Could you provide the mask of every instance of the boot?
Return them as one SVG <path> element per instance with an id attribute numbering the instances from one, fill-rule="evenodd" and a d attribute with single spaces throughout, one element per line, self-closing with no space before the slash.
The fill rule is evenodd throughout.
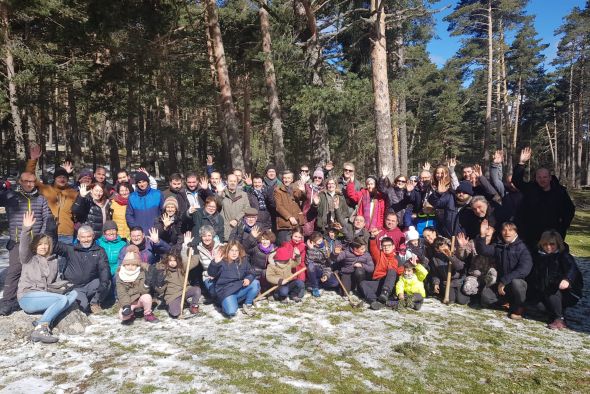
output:
<path id="1" fill-rule="evenodd" d="M 510 318 L 514 320 L 522 320 L 525 309 L 523 307 L 519 307 L 509 315 Z"/>
<path id="2" fill-rule="evenodd" d="M 557 318 L 551 323 L 546 326 L 550 329 L 557 330 L 563 329 L 566 329 L 567 327 L 563 318 Z"/>
<path id="3" fill-rule="evenodd" d="M 384 306 L 385 305 L 378 301 L 373 301 L 370 305 L 370 309 L 375 310 L 379 310 L 383 308 Z"/>
<path id="4" fill-rule="evenodd" d="M 159 319 L 151 312 L 144 314 L 144 320 L 147 322 L 154 323 L 158 323 L 159 321 Z"/>
<path id="5" fill-rule="evenodd" d="M 21 309 L 19 304 L 17 300 L 15 299 L 11 300 L 3 299 L 0 302 L 0 316 L 8 316 L 14 312 L 15 312 Z"/>
<path id="6" fill-rule="evenodd" d="M 382 291 L 377 300 L 383 304 L 385 304 L 389 298 L 390 292 L 391 292 L 388 288 L 384 287 L 382 290 Z"/>
<path id="7" fill-rule="evenodd" d="M 40 324 L 31 332 L 30 338 L 32 342 L 41 342 L 47 344 L 54 343 L 58 342 L 59 338 L 52 336 L 52 335 L 47 324 Z"/>

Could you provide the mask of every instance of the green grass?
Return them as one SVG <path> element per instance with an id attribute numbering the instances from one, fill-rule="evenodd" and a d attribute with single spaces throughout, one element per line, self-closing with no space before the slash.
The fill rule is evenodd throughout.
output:
<path id="1" fill-rule="evenodd" d="M 583 210 L 577 207 L 575 216 L 567 235 L 566 239 L 571 251 L 575 256 L 583 258 L 590 258 L 590 209 Z"/>

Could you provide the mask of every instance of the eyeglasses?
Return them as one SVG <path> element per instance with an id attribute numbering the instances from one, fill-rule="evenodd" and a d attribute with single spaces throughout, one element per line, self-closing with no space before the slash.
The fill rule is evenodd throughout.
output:
<path id="1" fill-rule="evenodd" d="M 345 167 L 344 172 L 354 172 L 354 170 L 350 169 L 346 169 Z"/>
<path id="2" fill-rule="evenodd" d="M 399 179 L 401 180 L 397 180 L 396 183 L 407 183 L 407 181 L 405 180 Z"/>
<path id="3" fill-rule="evenodd" d="M 314 176 L 313 178 L 314 180 L 317 179 L 323 179 L 323 178 L 318 176 Z"/>

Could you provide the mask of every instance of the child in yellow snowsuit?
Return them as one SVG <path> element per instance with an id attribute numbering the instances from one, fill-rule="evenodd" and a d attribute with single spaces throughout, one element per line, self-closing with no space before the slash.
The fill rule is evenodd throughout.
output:
<path id="1" fill-rule="evenodd" d="M 421 308 L 424 299 L 426 295 L 424 284 L 428 272 L 423 265 L 419 264 L 416 255 L 407 260 L 404 266 L 404 274 L 399 279 L 396 285 L 396 294 L 399 300 L 398 306 L 401 307 L 411 308 L 417 311 Z"/>

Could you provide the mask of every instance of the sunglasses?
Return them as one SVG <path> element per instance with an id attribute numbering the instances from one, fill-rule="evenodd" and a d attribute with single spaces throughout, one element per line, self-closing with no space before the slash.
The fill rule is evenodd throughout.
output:
<path id="1" fill-rule="evenodd" d="M 314 180 L 317 179 L 323 179 L 323 178 L 318 176 L 314 176 L 313 178 Z"/>
<path id="2" fill-rule="evenodd" d="M 405 180 L 397 180 L 396 183 L 407 183 L 407 181 Z"/>
<path id="3" fill-rule="evenodd" d="M 354 170 L 350 169 L 344 169 L 344 172 L 354 172 Z"/>

